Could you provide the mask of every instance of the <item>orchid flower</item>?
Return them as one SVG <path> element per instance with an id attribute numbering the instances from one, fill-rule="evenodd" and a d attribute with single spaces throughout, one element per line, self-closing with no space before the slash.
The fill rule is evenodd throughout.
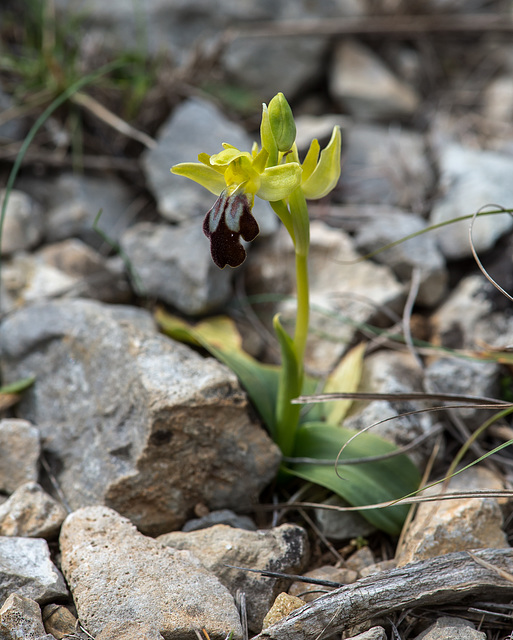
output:
<path id="1" fill-rule="evenodd" d="M 222 268 L 227 264 L 232 267 L 240 266 L 246 256 L 246 251 L 240 242 L 240 238 L 250 242 L 259 234 L 259 226 L 252 213 L 255 195 L 266 201 L 278 201 L 286 198 L 300 185 L 302 170 L 297 162 L 266 167 L 269 152 L 264 148 L 259 151 L 255 144 L 251 153 L 241 151 L 225 142 L 223 151 L 210 156 L 204 152 L 198 156 L 199 163 L 182 163 L 174 166 L 171 170 L 174 174 L 185 176 L 197 182 L 219 197 L 206 215 L 203 226 L 204 233 L 210 239 L 212 257 L 216 265 Z"/>

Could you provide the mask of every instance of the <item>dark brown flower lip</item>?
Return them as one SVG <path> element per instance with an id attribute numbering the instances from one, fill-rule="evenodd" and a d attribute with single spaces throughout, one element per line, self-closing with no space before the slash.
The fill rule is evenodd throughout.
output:
<path id="1" fill-rule="evenodd" d="M 246 257 L 246 252 L 241 242 L 241 238 L 246 241 L 252 241 L 259 233 L 258 224 L 252 214 L 249 196 L 243 193 L 230 195 L 223 191 L 205 217 L 203 224 L 203 231 L 210 241 L 212 259 L 217 266 L 222 269 L 227 265 L 231 267 L 241 266 Z"/>

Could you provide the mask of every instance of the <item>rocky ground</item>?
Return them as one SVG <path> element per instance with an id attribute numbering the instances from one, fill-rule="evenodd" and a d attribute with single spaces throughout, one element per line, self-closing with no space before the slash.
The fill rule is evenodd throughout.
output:
<path id="1" fill-rule="evenodd" d="M 308 372 L 324 378 L 354 342 L 368 342 L 361 390 L 391 395 L 377 400 L 355 402 L 343 426 L 356 429 L 408 412 L 374 429 L 400 446 L 419 441 L 408 453 L 430 480 L 442 478 L 460 447 L 491 413 L 467 406 L 439 412 L 410 413 L 424 404 L 392 394 L 451 393 L 511 399 L 512 302 L 479 271 L 473 251 L 504 290 L 512 292 L 513 218 L 501 208 L 513 208 L 513 21 L 509 2 L 477 0 L 337 0 L 315 3 L 296 1 L 142 3 L 135 14 L 132 1 L 92 2 L 73 28 L 70 19 L 82 7 L 78 0 L 47 0 L 43 22 L 55 36 L 62 27 L 67 39 L 42 40 L 39 94 L 29 82 L 32 67 L 13 64 L 26 56 L 32 15 L 9 1 L 0 7 L 0 31 L 5 57 L 0 57 L 0 185 L 6 185 L 15 158 L 32 124 L 62 86 L 51 85 L 69 69 L 61 55 L 76 39 L 75 78 L 130 50 L 136 69 L 127 85 L 99 82 L 84 87 L 44 122 L 25 155 L 6 209 L 1 246 L 0 363 L 3 385 L 35 375 L 35 383 L 21 394 L 0 394 L 0 639 L 92 638 L 99 640 L 222 638 L 321 637 L 322 633 L 363 639 L 503 639 L 512 634 L 509 559 L 512 509 L 503 491 L 511 488 L 513 460 L 508 448 L 452 479 L 449 491 L 473 493 L 473 497 L 423 503 L 399 540 L 376 531 L 361 516 L 321 508 L 341 504 L 326 492 L 304 487 L 292 496 L 273 488 L 281 454 L 258 420 L 234 374 L 216 360 L 160 334 L 153 313 L 159 304 L 192 320 L 223 312 L 235 318 L 250 354 L 273 363 L 278 356 L 268 320 L 278 308 L 286 322 L 294 303 L 294 251 L 271 209 L 260 200 L 254 209 L 261 231 L 242 268 L 219 270 L 211 260 L 201 220 L 213 203 L 210 193 L 168 171 L 171 165 L 217 151 L 223 141 L 248 150 L 258 131 L 260 104 L 282 90 L 291 102 L 298 124 L 298 146 L 303 153 L 313 136 L 325 143 L 336 124 L 343 132 L 343 172 L 335 192 L 311 208 L 312 333 L 307 354 Z M 462 465 L 510 440 L 513 432 L 507 417 L 490 427 L 472 446 Z M 365 260 L 359 259 L 401 238 L 478 210 L 498 212 L 475 219 L 469 240 L 470 219 L 413 237 Z M 466 566 L 474 549 L 488 549 L 475 562 L 480 574 L 444 587 L 452 567 Z M 314 509 L 268 508 L 295 498 L 318 503 Z M 313 599 L 339 585 L 349 602 Z M 392 586 L 387 603 L 379 604 L 379 590 L 401 583 L 410 585 L 407 595 Z M 440 588 L 423 586 L 427 570 L 440 572 Z M 130 116 L 138 80 L 146 89 Z M 322 603 L 336 602 L 328 620 L 322 618 Z M 239 567 L 283 574 L 262 576 Z M 294 581 L 290 574 L 306 576 L 315 582 Z"/>

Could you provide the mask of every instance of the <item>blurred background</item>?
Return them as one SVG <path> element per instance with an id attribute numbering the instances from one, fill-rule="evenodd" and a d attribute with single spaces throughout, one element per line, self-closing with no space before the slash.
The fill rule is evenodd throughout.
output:
<path id="1" fill-rule="evenodd" d="M 510 175 L 513 168 L 513 36 L 512 3 L 506 0 L 264 0 L 48 0 L 3 0 L 0 8 L 0 187 L 5 186 L 17 156 L 21 163 L 16 182 L 17 212 L 6 216 L 2 247 L 4 259 L 39 250 L 43 245 L 75 238 L 108 256 L 128 228 L 141 221 L 179 225 L 207 211 L 212 198 L 195 185 L 169 174 L 170 165 L 195 158 L 201 150 L 213 154 L 226 139 L 247 148 L 258 134 L 261 106 L 280 90 L 286 95 L 298 120 L 298 147 L 302 153 L 313 136 L 325 141 L 336 123 L 343 131 L 343 173 L 337 189 L 312 214 L 357 236 L 363 224 L 377 226 L 377 216 L 406 214 L 418 224 L 437 223 L 493 203 L 506 207 L 513 204 Z M 467 228 L 437 236 L 443 261 L 462 261 L 471 256 Z M 479 250 L 488 251 L 511 227 L 511 217 L 504 215 L 476 234 Z M 15 269 L 4 283 L 3 311 L 10 309 L 23 294 L 28 272 Z M 386 233 L 362 240 L 358 248 L 367 251 L 412 231 L 411 223 L 402 228 L 389 220 Z M 432 307 L 444 296 L 447 274 L 438 277 L 439 287 L 419 301 Z M 182 309 L 188 313 L 204 313 L 227 300 L 226 292 L 207 304 Z M 276 230 L 276 219 L 262 212 L 262 238 Z M 93 230 L 94 219 L 102 210 L 101 227 L 108 239 Z M 175 299 L 164 296 L 165 301 L 180 308 Z"/>

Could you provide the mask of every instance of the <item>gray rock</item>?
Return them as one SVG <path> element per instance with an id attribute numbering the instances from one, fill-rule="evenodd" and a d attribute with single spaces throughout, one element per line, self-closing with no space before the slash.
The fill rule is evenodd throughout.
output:
<path id="1" fill-rule="evenodd" d="M 394 206 L 409 211 L 420 213 L 425 212 L 427 199 L 431 192 L 435 181 L 434 174 L 427 155 L 425 141 L 421 134 L 403 129 L 366 124 L 358 124 L 346 129 L 344 135 L 343 164 L 339 187 L 339 193 L 344 203 L 357 204 L 377 204 Z"/>
<path id="2" fill-rule="evenodd" d="M 429 434 L 434 428 L 434 419 L 431 413 L 420 413 L 394 418 L 400 414 L 410 412 L 423 406 L 413 401 L 375 400 L 373 401 L 355 401 L 351 407 L 349 414 L 344 421 L 344 426 L 350 429 L 359 430 L 379 422 L 371 431 L 400 446 L 404 446 L 416 438 Z M 392 394 L 397 393 L 422 392 L 422 371 L 410 354 L 384 350 L 376 352 L 365 358 L 362 379 L 359 390 L 363 392 L 371 392 Z M 409 454 L 417 465 L 422 466 L 427 460 L 432 451 L 433 441 L 428 438 L 424 443 Z M 383 422 L 387 418 L 391 419 Z"/>
<path id="3" fill-rule="evenodd" d="M 476 331 L 482 320 L 486 320 L 487 326 L 494 317 L 492 300 L 489 295 L 489 286 L 482 275 L 473 275 L 463 278 L 451 292 L 444 303 L 438 307 L 436 311 L 431 317 L 431 323 L 433 334 L 432 342 L 441 346 L 456 349 L 473 349 L 478 347 L 480 341 L 484 339 L 482 332 Z M 504 338 L 505 334 L 501 332 L 500 335 Z M 482 330 L 487 328 L 481 326 Z M 494 339 L 496 342 L 497 334 Z"/>
<path id="4" fill-rule="evenodd" d="M 340 125 L 342 132 L 342 139 L 345 140 L 345 130 L 353 123 L 350 119 L 339 114 L 327 114 L 319 116 L 301 114 L 295 117 L 296 127 L 296 143 L 300 153 L 307 153 L 311 143 L 314 138 L 318 139 L 323 149 L 323 143 L 327 143 L 332 135 L 333 128 Z"/>
<path id="5" fill-rule="evenodd" d="M 386 640 L 387 636 L 386 632 L 384 628 L 380 626 L 375 626 L 370 629 L 364 632 L 360 633 L 355 636 L 347 639 L 349 640 Z"/>
<path id="6" fill-rule="evenodd" d="M 472 215 L 483 207 L 490 209 L 513 207 L 513 188 L 509 179 L 513 171 L 513 158 L 506 155 L 490 151 L 480 151 L 452 143 L 445 145 L 437 151 L 440 176 L 439 189 L 440 193 L 433 206 L 430 217 L 430 224 L 437 224 L 464 215 Z M 474 246 L 478 254 L 491 248 L 499 238 L 513 227 L 513 219 L 508 213 L 491 216 L 484 216 L 477 219 L 474 224 L 473 237 Z M 471 255 L 471 247 L 469 239 L 469 219 L 445 226 L 435 233 L 442 251 L 447 258 L 460 259 Z"/>
<path id="7" fill-rule="evenodd" d="M 41 241 L 43 234 L 43 219 L 42 210 L 39 205 L 26 194 L 17 190 L 11 190 L 6 210 L 2 233 L 2 241 L 0 255 L 5 256 L 12 254 L 18 251 L 28 250 L 33 248 Z M 5 194 L 5 189 L 0 190 L 0 210 L 3 205 Z"/>
<path id="8" fill-rule="evenodd" d="M 3 311 L 6 312 L 25 304 L 57 297 L 79 297 L 96 299 L 104 302 L 119 303 L 128 302 L 132 294 L 124 272 L 124 266 L 121 260 L 116 258 L 107 259 L 78 239 L 71 239 L 49 245 L 31 254 L 19 254 L 4 264 L 1 274 L 5 295 L 0 302 Z"/>
<path id="9" fill-rule="evenodd" d="M 4 640 L 41 640 L 48 637 L 50 640 L 54 637 L 46 635 L 41 615 L 41 611 L 38 603 L 31 599 L 13 592 L 5 601 L 0 609 L 0 637 Z"/>
<path id="10" fill-rule="evenodd" d="M 483 548 L 508 548 L 507 536 L 502 529 L 503 517 L 497 498 L 481 498 L 474 496 L 465 498 L 422 503 L 418 507 L 414 520 L 405 533 L 402 545 L 395 558 L 399 566 L 412 562 L 430 558 L 453 552 Z M 453 477 L 448 484 L 448 492 L 475 492 L 481 490 L 501 491 L 505 486 L 498 476 L 485 468 L 473 467 Z M 440 493 L 443 485 L 439 484 L 424 491 L 422 495 L 432 495 Z"/>
<path id="11" fill-rule="evenodd" d="M 409 116 L 415 112 L 419 105 L 419 97 L 411 87 L 398 79 L 369 48 L 353 39 L 343 39 L 335 47 L 334 58 L 330 72 L 330 90 L 333 97 L 352 115 L 359 119 L 370 120 Z"/>
<path id="12" fill-rule="evenodd" d="M 279 451 L 266 434 L 249 418 L 246 398 L 233 374 L 216 360 L 203 358 L 191 349 L 156 333 L 150 313 L 140 309 L 107 305 L 85 300 L 63 300 L 28 307 L 10 315 L 1 326 L 0 343 L 4 380 L 11 381 L 32 373 L 38 378 L 34 387 L 26 392 L 18 406 L 20 413 L 35 420 L 44 438 L 47 458 L 71 508 L 101 503 L 111 506 L 134 521 L 141 530 L 156 534 L 179 528 L 200 502 L 212 509 L 238 507 L 256 500 L 260 492 L 275 474 L 280 458 Z"/>
<path id="13" fill-rule="evenodd" d="M 483 95 L 483 113 L 484 117 L 493 122 L 509 123 L 513 117 L 513 90 L 510 74 L 502 74 L 492 79 L 486 88 Z"/>
<path id="14" fill-rule="evenodd" d="M 258 96 L 268 100 L 281 90 L 290 100 L 315 79 L 328 53 L 329 40 L 326 36 L 302 35 L 300 47 L 295 38 L 281 38 L 273 36 L 256 38 L 237 38 L 228 46 L 222 58 L 222 63 L 233 82 L 248 88 Z"/>
<path id="15" fill-rule="evenodd" d="M 236 123 L 227 119 L 214 105 L 204 100 L 194 98 L 185 101 L 177 107 L 158 133 L 158 147 L 144 152 L 142 163 L 149 186 L 157 201 L 158 210 L 163 217 L 172 222 L 183 222 L 200 216 L 199 224 L 201 228 L 202 219 L 214 204 L 216 196 L 191 180 L 170 173 L 170 169 L 173 165 L 183 162 L 196 162 L 198 154 L 204 152 L 212 155 L 222 150 L 222 143 L 227 142 L 240 149 L 250 151 L 252 141 L 244 130 Z M 254 213 L 259 225 L 261 236 L 266 236 L 277 228 L 278 220 L 268 204 L 255 197 Z"/>
<path id="16" fill-rule="evenodd" d="M 79 617 L 93 636 L 99 635 L 107 625 L 136 622 L 145 626 L 144 632 L 152 631 L 151 638 L 158 638 L 157 632 L 169 639 L 195 638 L 195 629 L 205 628 L 212 639 L 223 640 L 229 631 L 233 631 L 235 640 L 241 637 L 240 620 L 234 601 L 227 589 L 188 552 L 167 548 L 158 542 L 139 533 L 129 521 L 109 508 L 97 506 L 78 510 L 66 518 L 60 537 L 63 570 L 72 591 Z"/>
<path id="17" fill-rule="evenodd" d="M 129 229 L 122 237 L 121 244 L 132 265 L 142 286 L 145 295 L 158 298 L 188 315 L 199 315 L 211 312 L 226 303 L 232 295 L 231 279 L 233 274 L 231 269 L 219 269 L 213 262 L 210 254 L 209 241 L 203 234 L 201 221 L 197 220 L 177 227 L 161 224 L 141 223 Z"/>
<path id="18" fill-rule="evenodd" d="M 45 492 L 38 483 L 28 483 L 18 487 L 6 502 L 0 505 L 0 536 L 18 536 L 51 539 L 56 537 L 67 514 L 66 509 Z"/>
<path id="19" fill-rule="evenodd" d="M 155 629 L 154 625 L 142 623 L 134 621 L 127 621 L 123 622 L 109 622 L 96 637 L 95 640 L 164 640 L 162 635 Z"/>
<path id="20" fill-rule="evenodd" d="M 319 508 L 314 510 L 318 527 L 327 538 L 336 542 L 340 542 L 363 536 L 368 536 L 377 530 L 357 512 L 343 512 Z M 333 495 L 321 503 L 331 506 L 349 506 L 347 502 L 343 501 L 339 496 Z"/>
<path id="21" fill-rule="evenodd" d="M 0 421 L 0 491 L 11 493 L 24 483 L 37 481 L 38 476 L 38 464 L 40 453 L 40 434 L 38 429 L 27 420 L 8 418 Z"/>
<path id="22" fill-rule="evenodd" d="M 263 620 L 277 594 L 289 587 L 290 581 L 262 576 L 258 574 L 231 568 L 226 565 L 290 573 L 301 573 L 308 560 L 309 551 L 306 533 L 300 526 L 288 524 L 269 530 L 247 531 L 224 525 L 217 525 L 203 530 L 186 533 L 180 532 L 172 532 L 159 537 L 159 542 L 175 549 L 185 549 L 191 551 L 200 561 L 204 567 L 214 573 L 234 596 L 240 591 L 246 594 L 249 629 L 256 633 L 261 630 Z"/>
<path id="23" fill-rule="evenodd" d="M 419 270 L 420 280 L 416 302 L 421 305 L 432 306 L 439 302 L 446 292 L 448 276 L 444 258 L 438 247 L 433 234 L 429 232 L 417 236 L 375 255 L 373 259 L 390 267 L 401 281 L 407 281 L 411 278 L 413 269 Z M 375 251 L 388 244 L 424 229 L 428 226 L 419 215 L 386 206 L 367 206 L 353 207 L 354 219 L 358 221 L 355 237 L 355 244 L 358 251 L 365 255 Z"/>
<path id="24" fill-rule="evenodd" d="M 235 528 L 244 529 L 250 531 L 256 531 L 257 528 L 252 519 L 247 516 L 241 516 L 232 511 L 227 509 L 224 509 L 211 512 L 205 516 L 187 521 L 182 528 L 182 532 L 188 532 L 202 529 L 221 524 L 230 526 Z"/>
<path id="25" fill-rule="evenodd" d="M 428 365 L 425 371 L 424 383 L 426 390 L 431 393 L 449 393 L 491 397 L 496 398 L 500 391 L 499 387 L 500 367 L 496 362 L 477 361 L 458 358 L 439 358 Z M 469 407 L 470 408 L 456 408 L 450 409 L 451 414 L 459 416 L 470 429 L 476 428 L 484 422 L 497 409 L 487 410 Z"/>
<path id="26" fill-rule="evenodd" d="M 77 625 L 77 619 L 67 606 L 52 603 L 47 605 L 43 609 L 43 622 L 47 633 L 51 634 L 58 640 L 64 640 L 69 636 L 76 635 L 76 640 L 85 640 L 86 637 Z"/>
<path id="27" fill-rule="evenodd" d="M 442 616 L 424 632 L 416 636 L 415 640 L 486 640 L 487 636 L 486 633 L 476 630 L 474 624 L 470 621 L 464 619 L 448 616 Z"/>
<path id="28" fill-rule="evenodd" d="M 354 249 L 350 237 L 342 231 L 331 228 L 319 221 L 311 223 L 311 241 L 309 262 L 311 293 L 311 337 L 307 346 L 306 363 L 312 373 L 320 376 L 325 375 L 337 364 L 347 345 L 356 335 L 358 322 L 384 322 L 383 306 L 398 311 L 404 298 L 404 289 L 388 267 L 369 262 L 356 262 L 360 256 Z M 295 280 L 294 252 L 291 241 L 285 229 L 281 228 L 266 244 L 254 249 L 248 264 L 248 288 L 251 293 L 273 293 L 289 296 L 294 294 Z M 295 311 L 295 301 L 288 300 L 277 305 L 283 324 L 292 330 Z M 355 263 L 341 265 L 339 261 L 354 261 Z"/>
<path id="29" fill-rule="evenodd" d="M 30 598 L 41 604 L 68 597 L 68 591 L 62 575 L 51 561 L 49 547 L 45 540 L 38 538 L 12 537 L 0 537 L 0 602 L 4 602 L 13 591 L 24 597 Z"/>
<path id="30" fill-rule="evenodd" d="M 105 246 L 105 241 L 92 226 L 100 210 L 102 212 L 97 226 L 113 241 L 117 241 L 130 222 L 132 215 L 130 208 L 132 200 L 130 192 L 125 183 L 116 178 L 107 175 L 101 178 L 96 178 L 71 174 L 63 174 L 58 177 L 48 195 L 46 221 L 46 237 L 48 241 L 53 242 L 76 236 L 95 249 Z"/>

